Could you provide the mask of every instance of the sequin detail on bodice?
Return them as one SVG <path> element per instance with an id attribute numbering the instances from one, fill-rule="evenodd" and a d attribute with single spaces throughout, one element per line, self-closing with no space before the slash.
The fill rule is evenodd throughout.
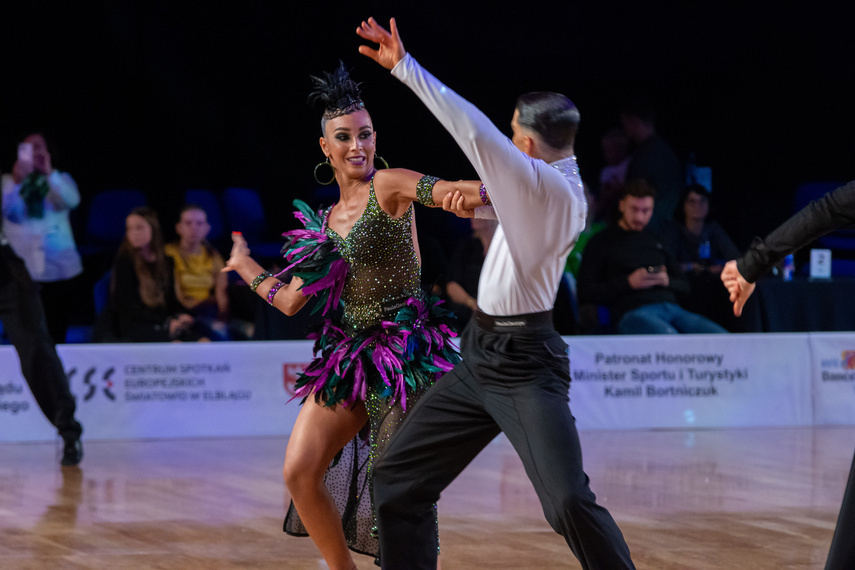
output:
<path id="1" fill-rule="evenodd" d="M 342 256 L 350 265 L 342 295 L 344 303 L 343 323 L 355 330 L 361 330 L 381 322 L 384 305 L 418 295 L 420 290 L 420 267 L 412 237 L 413 205 L 409 206 L 404 214 L 396 219 L 391 218 L 380 206 L 377 200 L 372 178 L 369 189 L 369 199 L 365 210 L 344 239 L 327 225 L 332 206 L 325 213 L 325 232 L 335 241 Z"/>

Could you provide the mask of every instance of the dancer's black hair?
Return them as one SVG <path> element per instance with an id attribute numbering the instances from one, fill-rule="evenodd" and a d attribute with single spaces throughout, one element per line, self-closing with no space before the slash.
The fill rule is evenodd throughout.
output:
<path id="1" fill-rule="evenodd" d="M 517 120 L 519 125 L 538 133 L 545 143 L 554 149 L 564 149 L 573 144 L 580 119 L 579 111 L 572 102 L 566 96 L 552 92 L 532 92 L 520 96 L 517 102 L 516 108 L 519 112 Z"/>
<path id="2" fill-rule="evenodd" d="M 325 131 L 325 125 L 328 120 L 340 116 L 349 114 L 365 108 L 361 96 L 360 84 L 355 82 L 351 77 L 344 63 L 340 61 L 337 69 L 332 72 L 324 72 L 319 76 L 310 76 L 314 89 L 309 95 L 308 99 L 310 104 L 320 104 L 324 109 L 321 122 L 322 135 Z"/>

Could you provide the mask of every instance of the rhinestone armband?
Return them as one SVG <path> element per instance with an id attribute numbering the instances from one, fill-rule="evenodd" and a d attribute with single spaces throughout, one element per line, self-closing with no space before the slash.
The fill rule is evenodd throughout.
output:
<path id="1" fill-rule="evenodd" d="M 436 205 L 432 197 L 432 189 L 436 182 L 441 179 L 433 176 L 425 175 L 418 182 L 416 186 L 417 200 L 420 203 L 426 206 L 434 206 Z"/>
<path id="2" fill-rule="evenodd" d="M 486 187 L 484 183 L 480 184 L 479 192 L 480 198 L 484 205 L 489 206 L 493 205 L 488 197 Z"/>
<path id="3" fill-rule="evenodd" d="M 269 305 L 274 306 L 274 298 L 279 289 L 287 283 L 281 281 L 277 281 L 270 289 L 267 296 L 267 301 Z"/>
<path id="4" fill-rule="evenodd" d="M 271 272 L 264 271 L 254 278 L 250 285 L 251 292 L 255 292 L 260 284 L 269 277 L 272 277 L 273 275 Z"/>

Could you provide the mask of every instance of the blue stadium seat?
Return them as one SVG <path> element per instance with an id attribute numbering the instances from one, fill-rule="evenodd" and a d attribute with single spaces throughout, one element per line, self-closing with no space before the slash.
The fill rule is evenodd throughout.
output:
<path id="1" fill-rule="evenodd" d="M 260 259 L 270 259 L 279 258 L 282 242 L 278 240 L 271 242 L 267 236 L 267 229 L 265 211 L 259 193 L 254 189 L 234 187 L 224 189 L 222 199 L 228 221 L 229 231 L 240 231 L 245 237 L 254 256 Z"/>
<path id="2" fill-rule="evenodd" d="M 125 234 L 125 219 L 133 208 L 147 205 L 146 195 L 142 191 L 131 189 L 117 189 L 104 191 L 94 196 L 88 207 L 86 230 L 84 245 L 95 248 L 117 248 Z"/>

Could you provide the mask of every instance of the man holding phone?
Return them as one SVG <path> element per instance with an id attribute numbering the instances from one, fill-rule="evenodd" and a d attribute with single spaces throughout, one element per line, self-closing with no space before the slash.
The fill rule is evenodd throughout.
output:
<path id="1" fill-rule="evenodd" d="M 66 374 L 48 330 L 38 287 L 31 277 L 23 261 L 12 248 L 4 230 L 5 214 L 0 220 L 0 321 L 6 335 L 18 353 L 22 373 L 36 401 L 46 417 L 57 429 L 64 442 L 63 454 L 61 460 L 62 466 L 75 466 L 81 461 L 83 453 L 81 441 L 82 426 L 75 418 L 76 405 Z M 28 158 L 28 150 L 24 146 L 21 150 L 24 158 Z M 66 298 L 62 301 L 67 303 L 71 300 Z"/>
<path id="2" fill-rule="evenodd" d="M 724 328 L 704 317 L 681 308 L 678 303 L 678 294 L 688 293 L 688 285 L 675 258 L 647 228 L 654 211 L 655 190 L 643 180 L 637 179 L 626 183 L 619 205 L 621 216 L 616 227 L 606 229 L 592 237 L 585 248 L 577 280 L 579 302 L 607 306 L 617 333 L 629 334 L 726 333 Z"/>
<path id="3" fill-rule="evenodd" d="M 2 176 L 4 231 L 14 251 L 24 262 L 31 277 L 37 284 L 50 334 L 56 344 L 65 343 L 71 315 L 71 305 L 67 300 L 79 295 L 80 279 L 83 269 L 81 258 L 77 250 L 70 221 L 70 212 L 80 204 L 80 196 L 76 183 L 69 174 L 55 169 L 45 135 L 39 132 L 31 132 L 22 138 L 18 148 L 18 158 L 12 168 L 12 173 Z"/>

